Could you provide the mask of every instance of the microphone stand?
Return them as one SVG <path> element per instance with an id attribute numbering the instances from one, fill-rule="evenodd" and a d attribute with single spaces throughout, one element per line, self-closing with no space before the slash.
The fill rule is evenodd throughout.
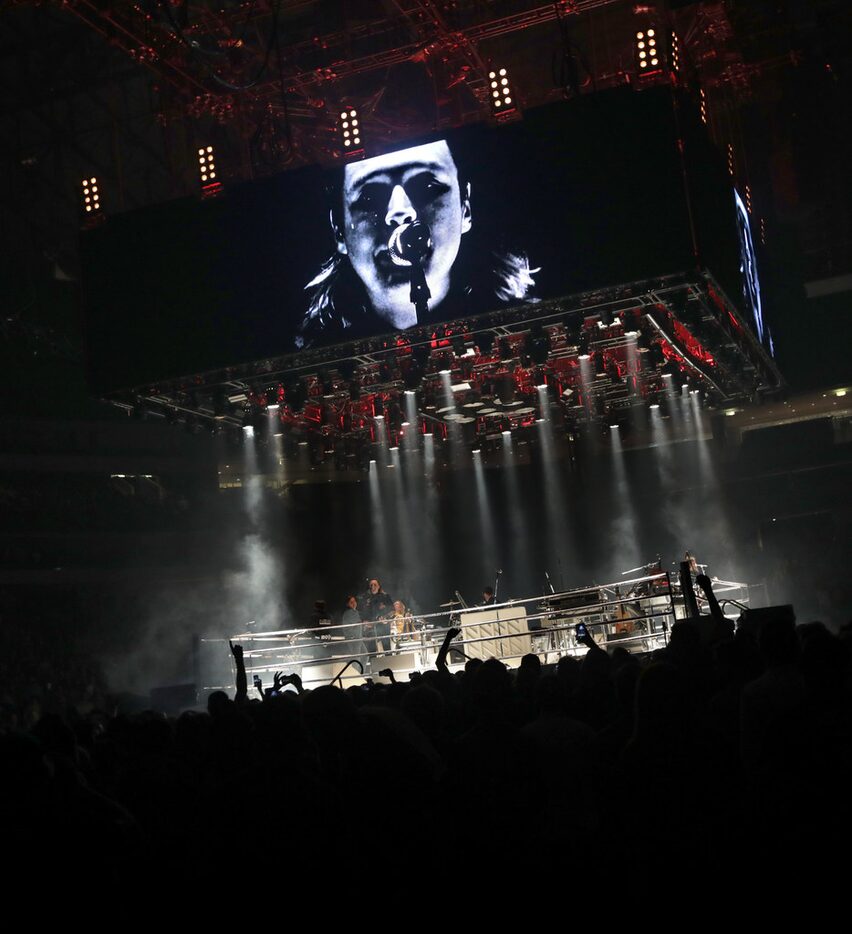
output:
<path id="1" fill-rule="evenodd" d="M 428 316 L 429 307 L 428 302 L 431 295 L 422 265 L 419 258 L 411 261 L 410 274 L 410 300 L 415 308 L 418 324 L 422 323 Z"/>
<path id="2" fill-rule="evenodd" d="M 408 219 L 393 228 L 388 241 L 388 250 L 392 263 L 409 268 L 410 300 L 416 311 L 417 324 L 423 323 L 429 314 L 428 301 L 431 296 L 422 263 L 431 246 L 431 233 L 427 225 L 416 219 Z"/>
<path id="3" fill-rule="evenodd" d="M 551 594 L 555 594 L 555 590 L 548 573 L 545 569 L 544 573 L 549 587 L 551 592 Z"/>

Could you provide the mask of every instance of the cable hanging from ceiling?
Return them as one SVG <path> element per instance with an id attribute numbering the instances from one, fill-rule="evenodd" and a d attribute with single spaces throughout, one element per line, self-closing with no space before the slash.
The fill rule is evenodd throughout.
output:
<path id="1" fill-rule="evenodd" d="M 278 45 L 278 37 L 280 14 L 282 0 L 277 0 L 273 5 L 272 22 L 266 42 L 262 61 L 255 75 L 246 84 L 238 84 L 228 81 L 220 75 L 205 61 L 199 56 L 206 56 L 210 58 L 225 58 L 226 54 L 220 50 L 204 49 L 198 41 L 188 37 L 175 17 L 168 0 L 159 0 L 158 5 L 164 12 L 171 30 L 203 67 L 208 77 L 227 90 L 235 92 L 241 92 L 249 90 L 257 85 L 265 75 L 268 68 L 273 47 Z M 243 26 L 243 35 L 237 42 L 242 43 L 250 22 L 254 17 L 257 0 L 255 0 Z M 282 80 L 282 93 L 284 92 Z"/>

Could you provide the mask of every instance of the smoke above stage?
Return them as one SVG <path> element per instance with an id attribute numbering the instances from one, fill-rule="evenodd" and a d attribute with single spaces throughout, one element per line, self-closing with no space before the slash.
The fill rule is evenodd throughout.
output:
<path id="1" fill-rule="evenodd" d="M 741 580 L 752 570 L 744 565 L 747 532 L 731 521 L 732 510 L 720 485 L 710 426 L 697 398 L 685 388 L 675 392 L 664 416 L 659 409 L 642 410 L 647 445 L 629 447 L 630 430 L 619 426 L 589 433 L 580 444 L 556 432 L 547 415 L 536 423 L 533 442 L 502 433 L 487 450 L 471 450 L 451 429 L 446 438 L 405 427 L 398 444 L 377 443 L 367 472 L 348 482 L 315 483 L 287 480 L 293 462 L 280 457 L 276 475 L 251 476 L 256 440 L 246 433 L 242 445 L 246 474 L 240 495 L 256 533 L 243 541 L 254 606 L 268 609 L 258 628 L 271 629 L 306 626 L 315 600 L 325 600 L 332 614 L 341 613 L 346 595 L 363 591 L 369 578 L 379 578 L 388 592 L 419 613 L 433 612 L 460 593 L 469 604 L 479 603 L 484 586 L 493 586 L 500 570 L 499 595 L 508 600 L 610 580 L 662 557 L 664 569 L 672 570 L 688 549 L 717 576 Z"/>
<path id="2" fill-rule="evenodd" d="M 239 471 L 215 497 L 215 516 L 209 517 L 208 569 L 203 579 L 151 585 L 127 610 L 133 621 L 132 644 L 110 654 L 111 683 L 132 690 L 195 680 L 197 669 L 190 648 L 194 636 L 203 639 L 199 652 L 219 665 L 220 679 L 205 686 L 231 683 L 227 640 L 232 634 L 310 628 L 316 601 L 324 601 L 329 616 L 338 624 L 348 595 L 365 593 L 369 578 L 378 578 L 392 598 L 401 599 L 415 616 L 436 613 L 460 597 L 471 606 L 481 602 L 485 587 L 497 588 L 499 600 L 516 600 L 629 579 L 656 562 L 673 575 L 688 550 L 713 578 L 747 583 L 752 606 L 793 602 L 800 618 L 839 622 L 812 581 L 820 580 L 822 525 L 811 530 L 765 519 L 774 505 L 796 514 L 813 491 L 782 484 L 762 465 L 778 463 L 777 447 L 770 447 L 761 461 L 748 437 L 738 448 L 724 441 L 725 414 L 705 410 L 700 394 L 684 386 L 669 385 L 659 402 L 635 407 L 630 418 L 565 427 L 542 398 L 541 416 L 525 435 L 497 433 L 471 450 L 462 430 L 431 433 L 412 420 L 391 443 L 376 442 L 368 468 L 331 483 L 311 470 L 309 445 L 297 445 L 295 454 L 284 457 L 285 436 L 251 430 L 217 436 L 220 459 Z M 791 566 L 789 533 L 795 532 L 800 539 Z"/>

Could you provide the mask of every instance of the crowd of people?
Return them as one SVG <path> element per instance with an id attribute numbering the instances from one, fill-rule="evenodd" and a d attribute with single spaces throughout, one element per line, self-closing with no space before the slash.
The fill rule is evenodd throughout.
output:
<path id="1" fill-rule="evenodd" d="M 723 871 L 751 879 L 767 867 L 808 866 L 831 842 L 842 848 L 851 815 L 846 787 L 852 775 L 852 628 L 834 634 L 818 621 L 796 626 L 788 615 L 769 613 L 757 626 L 709 630 L 690 621 L 675 622 L 666 648 L 645 656 L 605 650 L 590 637 L 579 638 L 588 651 L 546 667 L 531 654 L 513 671 L 497 659 L 469 659 L 462 671 L 451 672 L 446 660 L 455 631 L 450 629 L 434 667 L 399 683 L 303 689 L 298 676 L 284 672 L 270 684 L 248 687 L 241 647 L 235 644 L 236 695 L 214 691 L 201 706 L 171 718 L 154 711 L 124 715 L 95 692 L 86 705 L 46 704 L 28 721 L 6 722 L 2 735 L 3 824 L 9 849 L 26 866 L 77 883 L 94 878 L 108 885 L 132 888 L 147 878 L 205 882 L 214 862 L 244 853 L 255 885 L 285 878 L 300 891 L 403 891 L 413 897 L 450 878 L 457 889 L 490 874 L 499 885 L 522 885 L 525 893 L 555 881 L 587 887 L 591 879 L 636 897 Z M 46 840 L 62 860 L 45 859 Z"/>

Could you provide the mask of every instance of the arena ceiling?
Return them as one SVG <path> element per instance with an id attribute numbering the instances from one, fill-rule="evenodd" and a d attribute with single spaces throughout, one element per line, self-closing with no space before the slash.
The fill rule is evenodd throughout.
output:
<path id="1" fill-rule="evenodd" d="M 22 257 L 32 245 L 69 275 L 75 275 L 80 179 L 93 173 L 101 180 L 105 210 L 112 213 L 199 192 L 194 154 L 198 141 L 216 143 L 225 180 L 247 179 L 303 163 L 332 160 L 339 156 L 334 121 L 340 103 L 357 104 L 372 148 L 434 129 L 490 118 L 486 71 L 495 62 L 509 68 L 522 109 L 552 100 L 637 81 L 631 40 L 635 26 L 651 18 L 669 23 L 678 32 L 690 75 L 712 96 L 711 119 L 720 142 L 737 136 L 731 109 L 754 93 L 756 83 L 795 60 L 795 23 L 756 16 L 751 5 L 720 3 L 631 4 L 618 0 L 576 0 L 544 4 L 520 0 L 337 2 L 330 0 L 250 0 L 210 3 L 117 2 L 109 4 L 77 0 L 68 4 L 14 3 L 6 7 L 0 30 L 0 130 L 4 171 L 0 199 L 9 219 L 5 227 L 6 255 Z M 819 4 L 830 11 L 839 4 Z"/>
<path id="2" fill-rule="evenodd" d="M 10 289 L 3 334 L 73 356 L 80 354 L 77 322 L 65 306 L 46 325 L 37 290 L 44 281 L 75 289 L 79 275 L 77 251 L 81 220 L 80 179 L 97 174 L 108 214 L 200 193 L 195 155 L 198 142 L 215 142 L 225 183 L 276 173 L 295 165 L 339 159 L 334 117 L 341 102 L 358 105 L 372 147 L 467 122 L 492 119 L 483 82 L 488 68 L 497 62 L 510 70 L 522 111 L 535 105 L 624 84 L 639 86 L 632 45 L 635 26 L 651 17 L 673 27 L 681 39 L 683 79 L 706 92 L 710 129 L 722 149 L 731 145 L 738 181 L 747 183 L 766 214 L 791 218 L 804 229 L 815 266 L 837 271 L 852 253 L 849 211 L 844 212 L 843 126 L 850 118 L 837 111 L 837 146 L 819 162 L 821 186 L 790 196 L 791 145 L 783 131 L 786 109 L 848 87 L 850 9 L 842 0 L 828 0 L 780 8 L 772 2 L 627 3 L 622 0 L 570 0 L 545 4 L 520 0 L 452 2 L 295 0 L 194 3 L 149 1 L 104 3 L 76 0 L 66 3 L 7 3 L 0 25 L 1 272 Z M 774 128 L 771 139 L 753 141 L 767 125 Z M 792 98 L 785 89 L 794 79 L 802 91 Z"/>

